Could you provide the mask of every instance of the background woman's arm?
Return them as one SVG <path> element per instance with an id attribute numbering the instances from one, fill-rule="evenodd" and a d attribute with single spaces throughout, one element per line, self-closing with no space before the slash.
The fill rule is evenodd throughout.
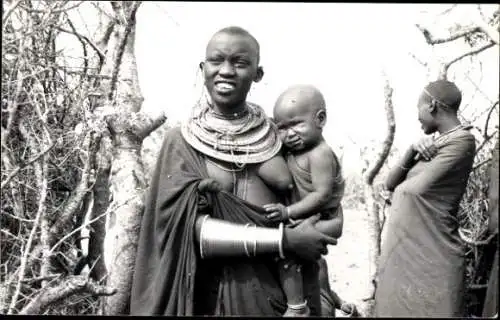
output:
<path id="1" fill-rule="evenodd" d="M 417 153 L 412 146 L 408 149 L 399 162 L 395 167 L 391 169 L 385 181 L 385 187 L 387 190 L 392 192 L 400 183 L 404 181 L 409 170 L 416 164 L 415 157 Z"/>

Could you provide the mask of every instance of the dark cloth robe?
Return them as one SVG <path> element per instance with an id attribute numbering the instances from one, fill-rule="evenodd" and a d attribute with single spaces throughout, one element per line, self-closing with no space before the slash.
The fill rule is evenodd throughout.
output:
<path id="1" fill-rule="evenodd" d="M 498 317 L 498 274 L 499 270 L 498 265 L 499 255 L 498 248 L 495 254 L 494 261 L 490 273 L 490 277 L 488 283 L 485 300 L 483 308 L 482 317 Z"/>
<path id="2" fill-rule="evenodd" d="M 262 255 L 255 258 L 224 258 L 200 259 L 194 236 L 194 226 L 197 215 L 199 195 L 197 186 L 201 180 L 208 177 L 203 157 L 184 140 L 179 128 L 171 128 L 166 134 L 147 195 L 145 209 L 142 219 L 131 293 L 131 315 L 162 315 L 189 316 L 198 313 L 216 315 L 279 316 L 286 310 L 286 300 L 279 281 L 275 256 Z M 212 205 L 211 216 L 217 218 L 242 224 L 253 223 L 259 226 L 277 227 L 265 218 L 265 211 L 227 192 L 220 192 L 208 197 Z M 317 263 L 309 263 L 304 269 L 304 276 L 309 284 L 306 288 L 306 294 L 313 315 L 320 315 L 320 305 Z"/>
<path id="3" fill-rule="evenodd" d="M 460 200 L 465 190 L 469 174 L 473 163 L 475 148 L 475 140 L 472 134 L 466 130 L 461 129 L 449 134 L 440 144 L 437 155 L 429 161 L 420 161 L 409 171 L 405 180 L 395 189 L 386 226 L 386 238 L 382 245 L 375 299 L 375 317 L 461 317 L 464 310 L 463 306 L 465 271 L 465 248 L 458 234 L 459 225 L 457 215 Z"/>
<path id="4" fill-rule="evenodd" d="M 499 203 L 498 199 L 499 195 L 499 142 L 498 139 L 493 150 L 492 163 L 489 172 L 490 177 L 488 193 L 488 197 L 490 209 L 489 216 L 489 228 L 491 233 L 497 236 L 491 241 L 495 241 L 496 251 L 493 264 L 490 273 L 482 315 L 484 317 L 491 317 L 498 316 L 498 272 L 499 248 L 498 225 Z"/>

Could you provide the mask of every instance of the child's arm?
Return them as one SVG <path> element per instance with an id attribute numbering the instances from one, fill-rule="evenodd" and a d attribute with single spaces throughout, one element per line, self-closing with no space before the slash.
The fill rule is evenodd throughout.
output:
<path id="1" fill-rule="evenodd" d="M 323 145 L 311 150 L 309 156 L 310 170 L 312 182 L 314 190 L 305 196 L 304 198 L 288 207 L 288 216 L 292 219 L 298 219 L 307 217 L 320 211 L 331 199 L 333 190 L 335 186 L 335 179 L 339 169 L 335 157 L 332 151 L 329 147 Z"/>

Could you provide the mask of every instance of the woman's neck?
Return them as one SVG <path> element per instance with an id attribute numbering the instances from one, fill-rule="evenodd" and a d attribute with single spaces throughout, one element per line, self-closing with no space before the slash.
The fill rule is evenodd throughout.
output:
<path id="1" fill-rule="evenodd" d="M 451 117 L 447 117 L 442 119 L 442 123 L 437 128 L 439 133 L 442 134 L 447 132 L 456 128 L 456 127 L 461 125 L 461 123 L 457 116 L 455 115 Z"/>
<path id="2" fill-rule="evenodd" d="M 247 106 L 245 100 L 241 103 L 236 105 L 230 106 L 221 106 L 214 104 L 212 105 L 212 109 L 213 113 L 220 117 L 227 118 L 239 118 L 246 114 L 247 110 Z"/>

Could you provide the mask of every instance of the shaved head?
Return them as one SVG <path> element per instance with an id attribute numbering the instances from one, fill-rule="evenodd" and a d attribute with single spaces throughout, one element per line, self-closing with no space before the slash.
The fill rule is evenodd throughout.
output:
<path id="1" fill-rule="evenodd" d="M 305 111 L 316 112 L 320 110 L 326 110 L 326 105 L 325 100 L 322 93 L 315 87 L 311 85 L 303 84 L 291 86 L 284 91 L 278 98 L 275 105 L 275 111 L 279 111 L 283 108 L 293 108 L 298 110 Z"/>
<path id="2" fill-rule="evenodd" d="M 273 116 L 282 140 L 286 147 L 296 151 L 303 151 L 308 150 L 322 141 L 323 141 L 322 131 L 327 119 L 325 101 L 323 95 L 316 87 L 306 84 L 297 84 L 289 87 L 279 96 L 275 104 L 273 112 Z"/>
<path id="3" fill-rule="evenodd" d="M 462 99 L 462 95 L 460 91 L 456 85 L 452 82 L 445 80 L 439 80 L 430 83 L 424 88 L 422 98 L 426 101 L 430 102 L 434 100 L 443 108 L 452 111 L 456 112 L 459 108 Z"/>
<path id="4" fill-rule="evenodd" d="M 257 60 L 258 63 L 260 59 L 260 45 L 256 38 L 252 35 L 246 30 L 238 26 L 230 26 L 221 29 L 214 34 L 207 45 L 207 52 L 209 49 L 209 45 L 216 40 L 218 36 L 222 34 L 226 35 L 237 36 L 244 38 L 246 38 L 251 44 L 254 48 Z"/>

